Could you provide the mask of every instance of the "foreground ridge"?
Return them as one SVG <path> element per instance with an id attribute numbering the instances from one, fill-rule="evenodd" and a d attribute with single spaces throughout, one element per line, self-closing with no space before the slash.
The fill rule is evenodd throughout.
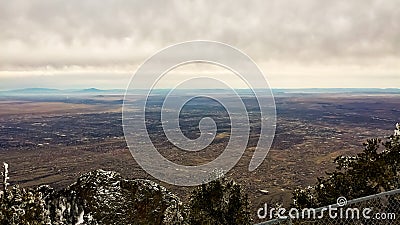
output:
<path id="1" fill-rule="evenodd" d="M 0 224 L 7 224 L 89 224 L 93 225 L 100 224 L 182 224 L 184 217 L 183 204 L 177 196 L 171 193 L 164 187 L 152 181 L 140 179 L 134 180 L 129 180 L 122 178 L 120 174 L 112 171 L 96 170 L 80 176 L 76 182 L 64 189 L 57 191 L 47 185 L 43 185 L 35 189 L 24 189 L 14 186 L 10 190 L 6 190 L 7 196 L 0 199 Z"/>

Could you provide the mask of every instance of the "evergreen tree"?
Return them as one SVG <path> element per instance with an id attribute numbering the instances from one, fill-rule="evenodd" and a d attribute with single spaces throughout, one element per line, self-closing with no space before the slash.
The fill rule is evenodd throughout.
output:
<path id="1" fill-rule="evenodd" d="M 367 140 L 364 144 L 364 151 L 353 157 L 349 156 L 339 156 L 333 161 L 336 165 L 335 171 L 331 173 L 327 173 L 328 177 L 322 178 L 318 178 L 318 182 L 315 186 L 304 189 L 298 189 L 293 192 L 294 205 L 297 207 L 314 207 L 323 206 L 335 203 L 338 197 L 343 196 L 349 199 L 357 198 L 395 189 L 400 188 L 400 125 L 397 123 L 395 132 L 384 141 L 377 138 Z"/>
<path id="2" fill-rule="evenodd" d="M 224 176 L 219 178 L 201 186 L 194 190 L 190 198 L 189 211 L 189 224 L 224 224 L 228 225 L 235 224 L 250 224 L 251 221 L 250 216 L 249 204 L 247 195 L 243 193 L 240 185 L 231 180 L 227 180 Z"/>

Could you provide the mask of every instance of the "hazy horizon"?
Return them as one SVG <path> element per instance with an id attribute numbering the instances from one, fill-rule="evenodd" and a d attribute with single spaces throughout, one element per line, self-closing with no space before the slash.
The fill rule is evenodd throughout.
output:
<path id="1" fill-rule="evenodd" d="M 43 90 L 66 91 L 91 91 L 89 90 L 96 91 L 124 91 L 127 89 L 121 88 L 99 88 L 95 87 L 73 88 L 65 88 L 39 87 L 20 87 L 22 88 L 10 89 L 0 89 L 0 92 L 7 92 L 18 91 L 27 90 L 25 91 L 33 90 L 31 91 L 38 90 L 36 91 Z M 362 90 L 400 90 L 400 88 L 395 87 L 393 88 L 369 88 L 351 87 L 347 88 L 339 87 L 319 88 L 321 87 L 305 88 L 281 88 L 271 88 L 271 90 L 355 90 L 353 91 Z M 177 90 L 229 90 L 229 88 L 177 88 Z M 172 90 L 172 88 L 155 88 L 154 90 Z M 253 90 L 250 88 L 233 88 L 236 90 Z M 149 91 L 146 89 L 137 89 L 137 91 Z M 256 89 L 261 89 L 259 88 L 253 88 Z"/>

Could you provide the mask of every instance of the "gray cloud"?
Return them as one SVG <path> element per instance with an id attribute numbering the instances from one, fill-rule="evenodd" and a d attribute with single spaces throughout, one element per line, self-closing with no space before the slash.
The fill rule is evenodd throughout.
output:
<path id="1" fill-rule="evenodd" d="M 339 71 L 343 65 L 372 67 L 378 71 L 388 70 L 398 72 L 400 59 L 400 3 L 396 0 L 370 0 L 336 1 L 305 0 L 299 1 L 278 0 L 274 1 L 154 1 L 106 0 L 102 1 L 92 0 L 48 0 L 28 1 L 18 0 L 14 1 L 0 0 L 1 5 L 0 10 L 0 70 L 40 70 L 47 67 L 58 69 L 72 66 L 101 68 L 122 68 L 136 65 L 161 48 L 179 42 L 196 39 L 207 39 L 225 42 L 245 51 L 259 63 L 275 62 L 279 65 L 299 64 L 305 67 L 316 65 L 333 65 Z"/>

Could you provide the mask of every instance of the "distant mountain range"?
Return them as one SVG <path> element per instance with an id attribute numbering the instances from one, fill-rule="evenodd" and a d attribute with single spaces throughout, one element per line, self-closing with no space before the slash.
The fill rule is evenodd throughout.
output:
<path id="1" fill-rule="evenodd" d="M 95 88 L 81 89 L 64 89 L 42 88 L 25 88 L 23 89 L 19 89 L 3 91 L 0 91 L 0 95 L 38 95 L 59 94 L 69 94 L 67 95 L 74 94 L 124 94 L 126 90 L 120 89 L 110 89 L 104 90 Z"/>
<path id="2" fill-rule="evenodd" d="M 79 89 L 65 89 L 43 88 L 26 88 L 22 89 L 18 89 L 12 90 L 0 91 L 0 95 L 56 95 L 100 95 L 104 94 L 121 95 L 125 94 L 125 89 L 99 89 L 95 88 Z M 374 94 L 400 94 L 400 88 L 304 88 L 300 89 L 272 89 L 273 94 L 296 94 L 329 93 L 351 93 Z M 175 89 L 176 93 L 191 94 L 200 93 L 205 91 L 224 94 L 225 93 L 231 93 L 226 89 L 193 89 L 191 90 L 183 89 L 180 90 L 176 90 Z M 157 89 L 152 91 L 155 94 L 164 94 L 170 91 L 170 89 Z M 236 91 L 240 94 L 248 94 L 252 93 L 250 89 L 237 89 Z M 132 92 L 136 94 L 143 94 L 148 92 L 145 90 L 137 90 Z"/>

